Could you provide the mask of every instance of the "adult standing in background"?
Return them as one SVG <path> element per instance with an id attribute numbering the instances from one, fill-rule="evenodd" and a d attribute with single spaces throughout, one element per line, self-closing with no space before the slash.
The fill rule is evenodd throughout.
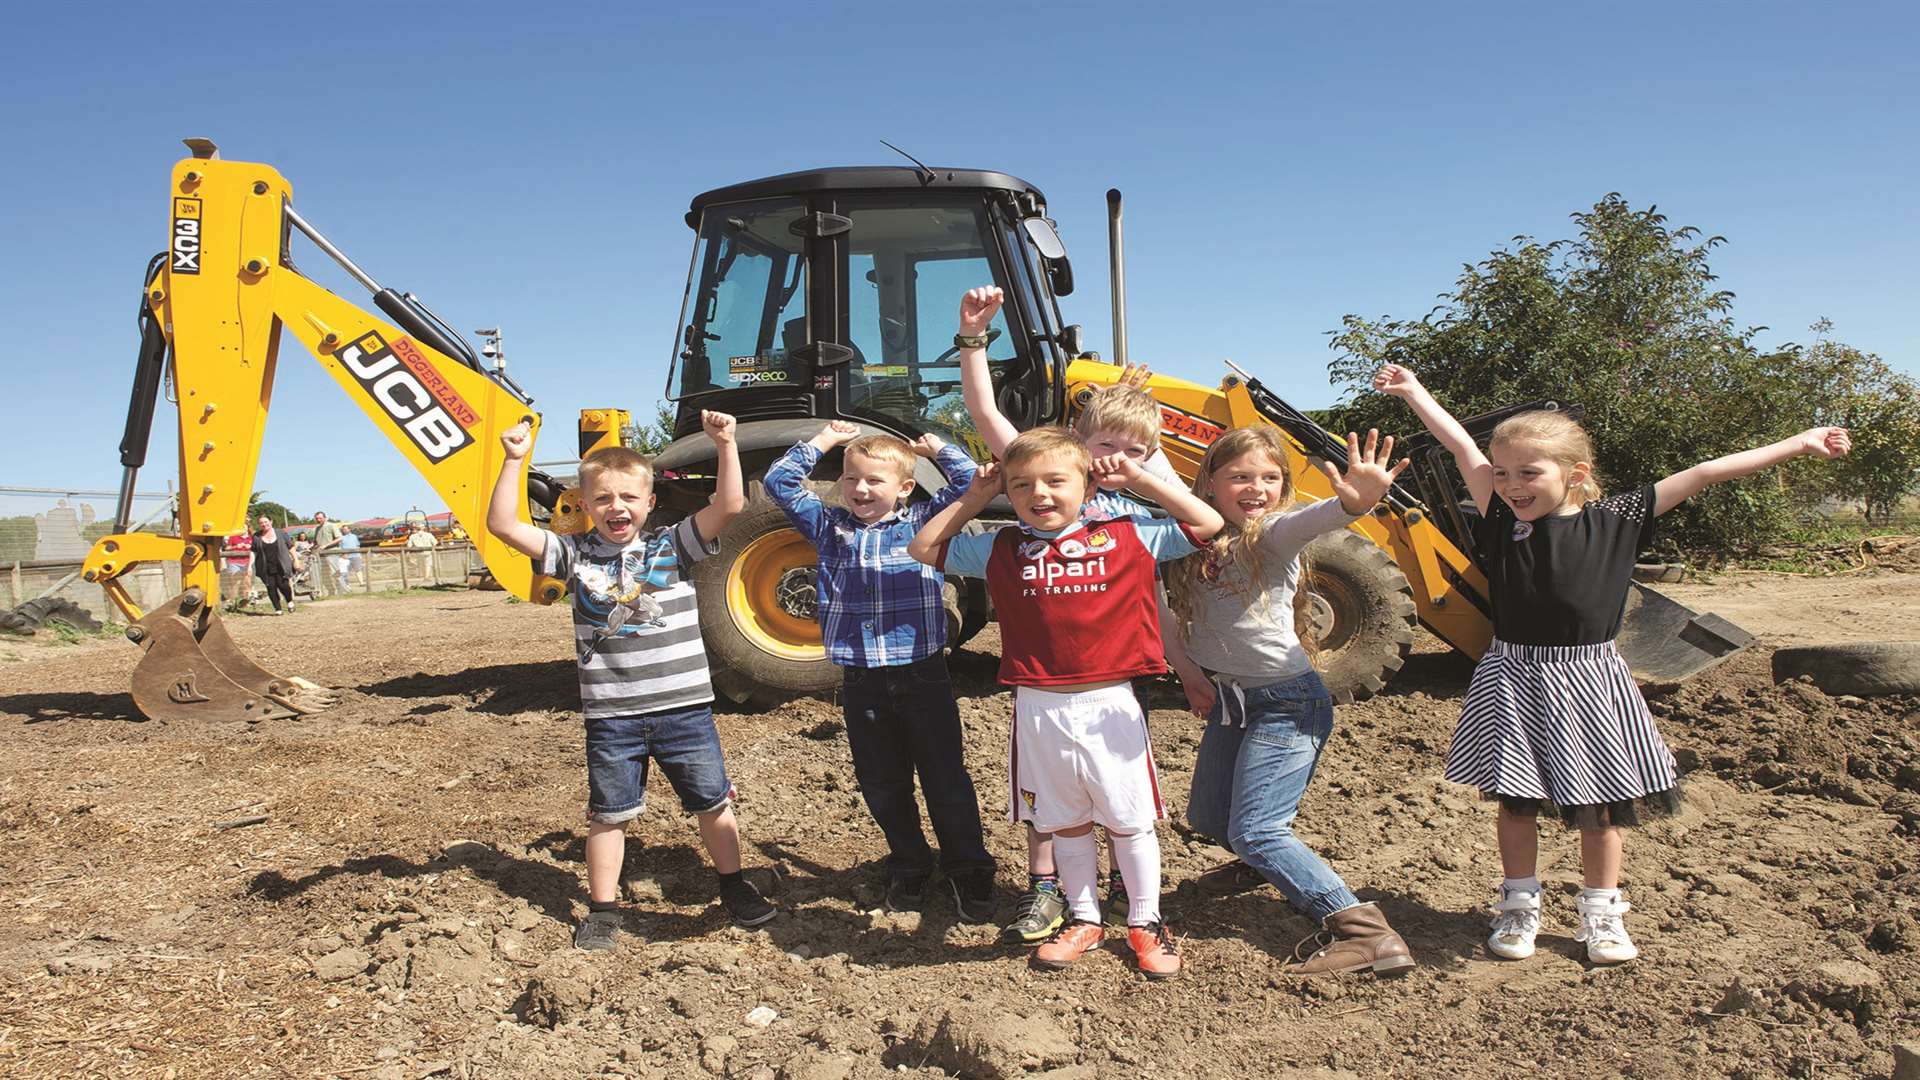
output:
<path id="1" fill-rule="evenodd" d="M 255 572 L 265 588 L 277 614 L 284 614 L 293 611 L 291 577 L 294 569 L 291 549 L 286 534 L 275 528 L 268 516 L 262 515 L 257 519 L 257 526 L 252 538 Z M 283 596 L 285 601 L 284 610 L 282 604 Z"/>
<path id="2" fill-rule="evenodd" d="M 343 530 L 340 540 L 341 564 L 337 578 L 340 592 L 344 594 L 348 590 L 351 576 L 360 569 L 362 558 L 360 554 L 361 541 L 357 533 L 348 528 Z"/>
<path id="3" fill-rule="evenodd" d="M 312 556 L 323 558 L 327 573 L 314 575 L 316 597 L 321 582 L 334 587 L 335 593 L 346 592 L 346 558 L 332 550 L 341 544 L 343 530 L 323 512 L 316 512 L 315 517 L 315 528 L 312 539 L 313 545 Z"/>

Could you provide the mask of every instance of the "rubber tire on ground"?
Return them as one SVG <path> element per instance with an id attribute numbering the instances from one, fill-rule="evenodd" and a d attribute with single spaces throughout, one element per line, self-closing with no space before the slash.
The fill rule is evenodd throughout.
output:
<path id="1" fill-rule="evenodd" d="M 1920 641 L 1889 641 L 1844 643 L 1780 648 L 1772 655 L 1772 675 L 1777 683 L 1808 675 L 1820 689 L 1830 694 L 1871 695 L 1920 693 Z"/>
<path id="2" fill-rule="evenodd" d="M 1371 697 L 1402 667 L 1412 647 L 1417 616 L 1410 583 L 1389 552 L 1361 534 L 1347 528 L 1316 539 L 1306 550 L 1310 591 L 1331 609 L 1333 622 L 1314 661 L 1336 703 L 1345 704 Z M 1313 631 L 1302 626 L 1303 636 Z"/>
<path id="3" fill-rule="evenodd" d="M 0 612 L 0 629 L 24 635 L 32 635 L 43 625 L 53 622 L 63 623 L 77 630 L 98 631 L 102 626 L 91 614 L 73 602 L 62 598 L 39 598 L 26 602 L 7 612 Z"/>
<path id="4" fill-rule="evenodd" d="M 759 493 L 757 483 L 752 500 L 720 535 L 720 553 L 694 563 L 690 577 L 697 593 L 700 627 L 710 659 L 715 692 L 738 703 L 774 704 L 792 697 L 835 690 L 842 684 L 841 670 L 824 658 L 808 661 L 781 657 L 760 647 L 742 630 L 729 607 L 729 573 L 742 551 L 761 537 L 793 528 L 782 510 Z"/>

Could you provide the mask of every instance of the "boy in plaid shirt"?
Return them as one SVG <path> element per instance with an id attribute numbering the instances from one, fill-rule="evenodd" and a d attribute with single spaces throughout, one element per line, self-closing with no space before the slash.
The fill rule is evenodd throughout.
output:
<path id="1" fill-rule="evenodd" d="M 957 704 L 944 660 L 948 622 L 942 600 L 943 574 L 908 555 L 907 544 L 930 518 L 965 493 L 977 469 L 967 454 L 929 434 L 911 444 L 889 435 L 861 436 L 855 424 L 833 420 L 814 437 L 791 448 L 764 476 L 765 491 L 818 551 L 817 603 L 828 659 L 844 669 L 843 705 L 849 745 L 862 795 L 888 842 L 886 904 L 891 911 L 921 909 L 936 862 L 922 830 L 913 790 L 916 771 L 940 849 L 940 865 L 960 919 L 981 924 L 994 916 L 994 863 L 984 846 L 976 792 L 965 766 Z M 827 506 L 804 482 L 824 453 L 846 443 L 839 493 L 842 506 Z M 948 482 L 932 499 L 910 503 L 914 455 L 932 459 Z"/>

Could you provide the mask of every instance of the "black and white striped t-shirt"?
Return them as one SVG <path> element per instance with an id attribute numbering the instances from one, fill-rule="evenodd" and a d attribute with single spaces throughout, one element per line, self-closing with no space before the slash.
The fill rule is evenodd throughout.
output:
<path id="1" fill-rule="evenodd" d="M 571 597 L 583 713 L 590 718 L 626 716 L 697 706 L 714 700 L 698 618 L 697 597 L 685 574 L 693 562 L 719 551 L 718 542 L 702 539 L 690 515 L 673 526 L 644 531 L 625 545 L 614 544 L 593 531 L 577 536 L 548 532 L 541 562 L 542 574 L 567 580 Z"/>

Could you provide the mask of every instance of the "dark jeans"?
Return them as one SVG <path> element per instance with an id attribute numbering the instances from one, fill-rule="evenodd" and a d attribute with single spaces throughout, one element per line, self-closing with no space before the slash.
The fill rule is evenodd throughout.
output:
<path id="1" fill-rule="evenodd" d="M 916 771 L 940 849 L 939 866 L 949 874 L 972 869 L 989 869 L 995 864 L 985 848 L 975 787 L 965 766 L 957 704 L 943 656 L 938 654 L 907 665 L 875 668 L 844 667 L 843 708 L 855 773 L 867 806 L 886 837 L 890 851 L 885 863 L 889 876 L 922 876 L 931 873 L 936 861 L 923 833 L 913 790 Z"/>

